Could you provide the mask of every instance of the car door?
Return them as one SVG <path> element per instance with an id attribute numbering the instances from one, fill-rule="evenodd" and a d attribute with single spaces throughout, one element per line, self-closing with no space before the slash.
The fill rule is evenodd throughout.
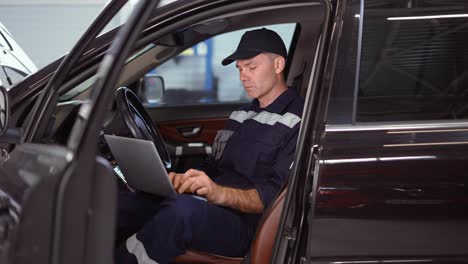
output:
<path id="1" fill-rule="evenodd" d="M 304 263 L 433 263 L 466 262 L 468 258 L 468 220 L 467 188 L 468 141 L 466 106 L 468 58 L 466 54 L 466 4 L 462 1 L 423 1 L 410 6 L 398 1 L 352 1 L 337 7 L 344 26 L 334 34 L 341 36 L 337 50 L 332 81 L 324 84 L 324 90 L 330 89 L 330 97 L 325 99 L 317 118 L 327 121 L 314 129 L 319 139 L 308 144 L 310 151 L 296 178 L 299 196 L 293 201 L 301 201 L 300 210 L 284 217 L 285 224 L 280 243 L 292 247 L 283 251 L 288 264 L 300 259 Z M 301 226 L 300 220 L 307 222 Z"/>
<path id="2" fill-rule="evenodd" d="M 158 1 L 143 1 L 138 4 L 122 32 L 117 35 L 105 60 L 110 64 L 103 64 L 99 71 L 101 75 L 96 81 L 97 89 L 81 109 L 81 113 L 66 145 L 60 145 L 42 141 L 42 133 L 49 122 L 52 109 L 56 109 L 58 96 L 57 90 L 90 43 L 103 29 L 111 19 L 126 2 L 117 0 L 109 3 L 59 67 L 56 74 L 36 102 L 31 121 L 25 128 L 25 133 L 22 139 L 10 153 L 5 153 L 0 162 L 0 193 L 1 207 L 0 220 L 2 235 L 0 242 L 0 260 L 5 263 L 113 263 L 113 243 L 116 185 L 109 163 L 97 155 L 98 132 L 106 106 L 110 101 L 111 96 L 103 96 L 104 100 L 99 100 L 101 92 L 106 92 L 104 83 L 114 87 L 117 77 L 112 70 L 119 71 L 144 22 L 149 16 L 151 10 L 157 5 Z M 122 58 L 113 55 L 112 51 L 121 54 Z M 106 93 L 113 94 L 111 87 Z M 8 137 L 8 131 L 3 135 Z"/>

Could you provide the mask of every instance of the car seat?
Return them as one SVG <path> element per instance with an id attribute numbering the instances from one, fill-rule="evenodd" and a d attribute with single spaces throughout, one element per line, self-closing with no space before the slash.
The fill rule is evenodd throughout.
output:
<path id="1" fill-rule="evenodd" d="M 269 263 L 272 256 L 273 246 L 278 228 L 286 194 L 287 188 L 283 188 L 277 197 L 268 209 L 264 213 L 258 225 L 256 234 L 252 242 L 251 249 L 245 259 L 250 259 L 250 263 L 255 264 Z M 240 264 L 244 258 L 239 258 L 227 257 L 189 249 L 184 254 L 177 257 L 173 263 L 179 263 L 177 264 L 188 263 L 211 264 Z"/>

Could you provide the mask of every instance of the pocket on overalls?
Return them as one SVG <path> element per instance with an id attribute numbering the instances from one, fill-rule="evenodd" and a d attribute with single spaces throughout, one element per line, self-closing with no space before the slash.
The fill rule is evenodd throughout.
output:
<path id="1" fill-rule="evenodd" d="M 215 160 L 219 160 L 221 157 L 225 148 L 227 142 L 231 137 L 234 131 L 230 130 L 219 130 L 217 134 L 214 141 L 213 146 L 213 156 Z"/>

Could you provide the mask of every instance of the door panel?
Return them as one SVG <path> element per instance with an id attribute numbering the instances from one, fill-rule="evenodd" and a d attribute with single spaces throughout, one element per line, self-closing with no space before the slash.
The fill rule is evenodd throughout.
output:
<path id="1" fill-rule="evenodd" d="M 226 116 L 225 118 L 202 119 L 192 119 L 158 122 L 158 128 L 166 143 L 168 150 L 172 156 L 173 164 L 173 170 L 177 172 L 183 172 L 191 168 L 197 168 L 205 159 L 211 155 L 212 151 L 211 147 L 217 132 L 223 128 L 227 120 Z"/>
<path id="2" fill-rule="evenodd" d="M 31 263 L 33 258 L 36 263 L 50 263 L 53 240 L 52 234 L 54 229 L 54 223 L 56 200 L 55 190 L 62 178 L 69 165 L 67 158 L 73 154 L 64 147 L 31 144 L 16 145 L 15 151 L 9 154 L 9 158 L 0 161 L 0 199 L 1 203 L 0 222 L 1 237 L 0 242 L 0 263 Z"/>
<path id="3" fill-rule="evenodd" d="M 231 112 L 242 107 L 246 103 L 230 103 L 225 104 L 181 106 L 169 107 L 159 107 L 147 108 L 148 112 L 160 131 L 166 143 L 166 145 L 173 161 L 173 166 L 172 170 L 176 172 L 184 172 L 190 168 L 197 168 L 211 153 L 211 146 L 218 130 L 223 128 Z M 199 127 L 199 131 L 195 131 L 195 135 L 191 136 L 190 132 Z"/>
<path id="4" fill-rule="evenodd" d="M 466 148 L 468 133 L 467 129 L 421 129 L 403 130 L 399 129 L 361 130 L 355 127 L 350 131 L 328 129 L 319 162 L 318 176 L 311 200 L 314 206 L 314 211 L 311 217 L 310 244 L 309 250 L 314 257 L 348 256 L 355 257 L 363 256 L 388 257 L 398 260 L 402 256 L 440 256 L 447 257 L 466 254 L 468 250 L 468 199 L 468 173 L 466 166 L 468 159 Z"/>
<path id="5" fill-rule="evenodd" d="M 198 142 L 203 143 L 211 146 L 217 133 L 217 132 L 223 128 L 228 118 L 214 118 L 212 119 L 191 119 L 185 120 L 171 121 L 159 122 L 158 125 L 159 130 L 167 142 L 174 142 L 183 143 Z"/>

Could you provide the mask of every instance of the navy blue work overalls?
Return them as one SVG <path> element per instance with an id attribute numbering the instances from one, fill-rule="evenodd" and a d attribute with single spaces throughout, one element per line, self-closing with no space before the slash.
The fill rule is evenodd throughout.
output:
<path id="1" fill-rule="evenodd" d="M 120 193 L 119 198 L 117 236 L 126 238 L 116 250 L 116 263 L 168 263 L 189 248 L 220 255 L 234 257 L 244 256 L 247 252 L 256 229 L 260 214 L 246 214 L 230 208 L 216 205 L 194 198 L 189 195 L 176 195 L 172 197 L 163 198 L 141 193 Z M 288 89 L 266 108 L 260 108 L 257 100 L 253 100 L 251 104 L 231 114 L 225 129 L 219 132 L 213 146 L 213 160 L 201 168 L 218 184 L 235 188 L 248 189 L 256 188 L 266 209 L 286 182 L 293 159 L 303 107 L 303 100 L 294 90 Z"/>

